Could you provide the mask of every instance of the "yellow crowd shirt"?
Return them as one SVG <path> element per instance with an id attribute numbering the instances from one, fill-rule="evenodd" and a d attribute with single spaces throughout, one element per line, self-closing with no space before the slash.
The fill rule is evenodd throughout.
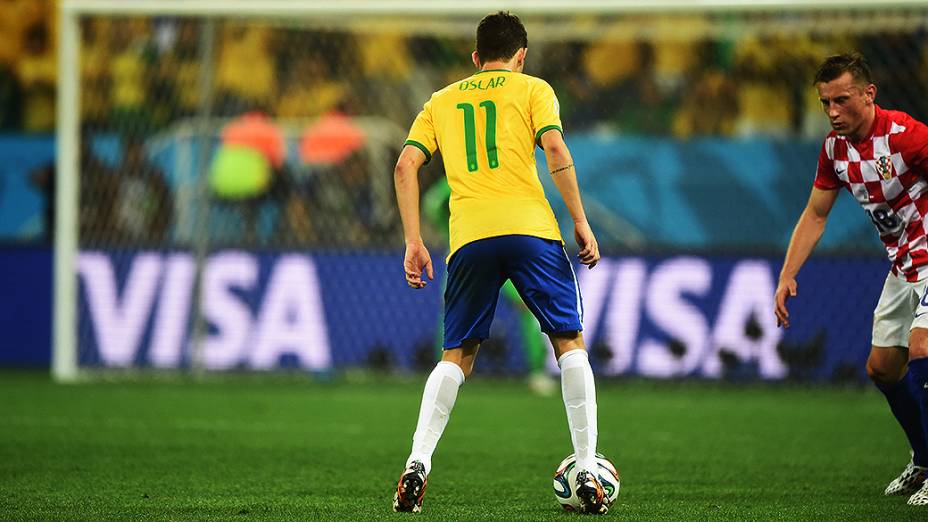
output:
<path id="1" fill-rule="evenodd" d="M 520 73 L 503 70 L 485 70 L 452 84 L 433 94 L 413 123 L 406 144 L 420 148 L 428 160 L 440 149 L 451 193 L 449 230 L 450 234 L 449 259 L 460 247 L 479 239 L 514 234 L 561 240 L 556 220 L 545 195 L 537 174 L 534 150 L 544 132 L 553 129 L 561 132 L 558 102 L 553 90 L 544 80 Z"/>

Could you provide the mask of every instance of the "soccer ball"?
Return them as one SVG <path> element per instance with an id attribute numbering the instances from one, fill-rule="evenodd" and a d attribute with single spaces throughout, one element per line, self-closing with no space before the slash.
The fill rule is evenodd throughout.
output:
<path id="1" fill-rule="evenodd" d="M 553 484 L 555 497 L 565 511 L 579 511 L 580 503 L 575 491 L 576 485 L 577 470 L 575 454 L 571 454 L 559 464 L 554 475 Z M 599 467 L 598 476 L 606 497 L 606 503 L 609 507 L 615 502 L 618 496 L 620 487 L 619 472 L 613 463 L 607 458 L 601 454 L 597 453 L 596 458 Z"/>

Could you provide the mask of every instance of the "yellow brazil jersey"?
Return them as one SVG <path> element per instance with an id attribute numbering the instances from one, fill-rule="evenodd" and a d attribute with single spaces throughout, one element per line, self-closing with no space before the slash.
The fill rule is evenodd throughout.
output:
<path id="1" fill-rule="evenodd" d="M 424 152 L 428 161 L 436 150 L 440 150 L 451 192 L 449 229 L 450 233 L 449 257 L 466 243 L 485 238 L 514 234 L 561 240 L 556 220 L 545 195 L 537 174 L 534 147 L 544 132 L 553 129 L 561 130 L 558 102 L 552 88 L 544 80 L 520 73 L 503 70 L 485 70 L 452 84 L 433 94 L 413 123 L 406 144 L 416 146 Z"/>

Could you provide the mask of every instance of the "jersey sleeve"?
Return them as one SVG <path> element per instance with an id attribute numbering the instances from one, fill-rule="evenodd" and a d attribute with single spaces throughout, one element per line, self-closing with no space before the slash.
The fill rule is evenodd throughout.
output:
<path id="1" fill-rule="evenodd" d="M 411 145 L 417 147 L 426 155 L 426 164 L 431 160 L 432 156 L 438 147 L 432 116 L 432 102 L 430 100 L 424 104 L 423 108 L 417 116 L 412 126 L 405 142 L 405 145 Z"/>
<path id="2" fill-rule="evenodd" d="M 814 182 L 814 187 L 823 190 L 834 190 L 840 188 L 841 182 L 835 173 L 833 160 L 829 158 L 826 148 L 827 144 L 827 140 L 823 145 L 819 156 L 816 174 Z"/>
<path id="3" fill-rule="evenodd" d="M 536 145 L 541 146 L 540 139 L 542 135 L 549 130 L 556 129 L 563 134 L 559 111 L 559 103 L 552 87 L 545 81 L 539 80 L 532 91 L 531 96 L 531 117 Z"/>

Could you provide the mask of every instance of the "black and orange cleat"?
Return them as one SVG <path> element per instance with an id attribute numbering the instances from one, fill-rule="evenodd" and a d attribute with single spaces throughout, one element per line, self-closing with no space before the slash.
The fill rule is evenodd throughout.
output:
<path id="1" fill-rule="evenodd" d="M 608 511 L 608 505 L 604 490 L 597 477 L 592 473 L 588 471 L 580 471 L 576 478 L 576 494 L 580 502 L 580 512 L 590 514 L 606 514 Z"/>
<path id="2" fill-rule="evenodd" d="M 407 466 L 399 480 L 393 503 L 393 512 L 408 512 L 417 513 L 421 511 L 421 507 L 427 484 L 427 478 L 424 464 L 419 461 L 414 461 Z"/>

